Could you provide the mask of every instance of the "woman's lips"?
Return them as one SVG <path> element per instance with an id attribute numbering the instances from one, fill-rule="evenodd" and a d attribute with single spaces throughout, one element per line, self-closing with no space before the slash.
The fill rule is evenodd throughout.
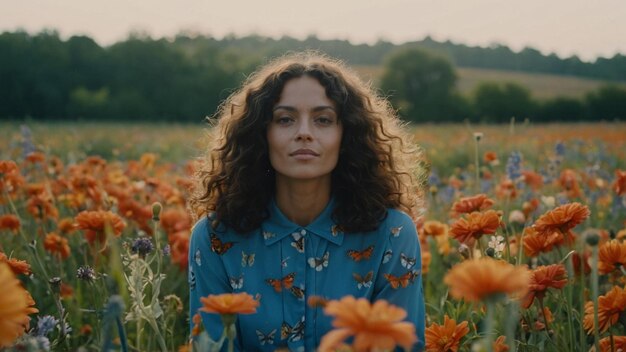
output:
<path id="1" fill-rule="evenodd" d="M 289 154 L 291 156 L 297 159 L 302 160 L 307 160 L 312 159 L 319 156 L 319 154 L 312 150 L 308 149 L 299 149 Z"/>

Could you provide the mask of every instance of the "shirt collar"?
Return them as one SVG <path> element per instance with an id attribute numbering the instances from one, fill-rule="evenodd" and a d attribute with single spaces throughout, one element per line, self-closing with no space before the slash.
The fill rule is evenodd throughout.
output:
<path id="1" fill-rule="evenodd" d="M 270 202 L 269 209 L 269 218 L 263 222 L 261 228 L 266 246 L 272 245 L 285 237 L 303 229 L 310 233 L 314 234 L 327 240 L 337 245 L 341 245 L 343 241 L 344 233 L 338 229 L 338 227 L 332 219 L 331 215 L 334 208 L 334 199 L 332 198 L 319 216 L 313 222 L 306 226 L 300 226 L 290 221 L 279 209 L 274 199 Z"/>

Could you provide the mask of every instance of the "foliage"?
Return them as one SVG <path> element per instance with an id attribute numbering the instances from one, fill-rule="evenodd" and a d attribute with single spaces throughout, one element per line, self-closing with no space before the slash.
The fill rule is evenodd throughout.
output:
<path id="1" fill-rule="evenodd" d="M 474 104 L 476 112 L 482 121 L 500 123 L 509 121 L 511 117 L 520 117 L 525 118 L 532 114 L 534 108 L 529 91 L 525 88 L 519 85 L 511 83 L 506 83 L 502 85 L 494 83 L 482 83 L 476 90 L 474 94 Z"/>
<path id="2" fill-rule="evenodd" d="M 453 110 L 461 104 L 462 98 L 454 93 L 453 89 L 456 81 L 456 75 L 451 64 L 444 58 L 419 49 L 408 49 L 392 54 L 387 60 L 381 82 L 381 89 L 389 94 L 391 102 L 397 107 L 405 118 L 414 122 L 435 121 L 444 121 L 452 118 L 459 109 Z"/>

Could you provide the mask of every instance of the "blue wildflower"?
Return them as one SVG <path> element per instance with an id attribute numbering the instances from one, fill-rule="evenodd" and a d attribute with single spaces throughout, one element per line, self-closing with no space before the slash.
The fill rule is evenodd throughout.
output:
<path id="1" fill-rule="evenodd" d="M 140 237 L 136 239 L 135 239 L 131 247 L 131 252 L 139 254 L 140 256 L 144 256 L 149 253 L 153 251 L 154 247 L 153 243 L 152 242 L 149 238 L 145 237 Z"/>
<path id="2" fill-rule="evenodd" d="M 555 147 L 555 151 L 556 155 L 560 157 L 564 157 L 566 152 L 565 145 L 563 142 L 560 141 L 556 143 Z"/>
<path id="3" fill-rule="evenodd" d="M 52 331 L 59 321 L 54 317 L 50 315 L 46 315 L 42 317 L 40 316 L 38 317 L 37 328 L 37 336 L 45 336 Z"/>
<path id="4" fill-rule="evenodd" d="M 506 167 L 506 171 L 507 175 L 510 180 L 514 181 L 518 180 L 521 176 L 521 167 L 522 157 L 521 153 L 517 151 L 513 151 L 510 155 L 507 161 Z"/>
<path id="5" fill-rule="evenodd" d="M 79 279 L 86 281 L 92 281 L 96 279 L 96 277 L 95 270 L 89 266 L 85 265 L 80 267 L 77 270 L 76 277 Z"/>
<path id="6" fill-rule="evenodd" d="M 163 255 L 165 256 L 169 256 L 171 252 L 171 248 L 169 244 L 167 244 L 162 250 Z"/>

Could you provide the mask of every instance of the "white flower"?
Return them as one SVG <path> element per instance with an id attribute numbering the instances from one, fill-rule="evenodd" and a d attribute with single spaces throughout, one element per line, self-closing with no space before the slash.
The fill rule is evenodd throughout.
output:
<path id="1" fill-rule="evenodd" d="M 490 240 L 488 244 L 488 247 L 494 249 L 495 255 L 498 258 L 500 258 L 505 247 L 504 238 L 504 237 L 503 237 L 499 235 L 495 236 L 490 236 Z"/>

